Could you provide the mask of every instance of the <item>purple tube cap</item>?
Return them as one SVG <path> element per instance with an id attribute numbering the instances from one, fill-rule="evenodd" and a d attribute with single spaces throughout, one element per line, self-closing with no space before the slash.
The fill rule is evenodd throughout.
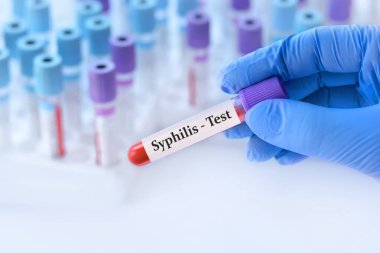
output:
<path id="1" fill-rule="evenodd" d="M 230 0 L 231 2 L 231 8 L 235 10 L 248 10 L 250 7 L 250 0 Z"/>
<path id="2" fill-rule="evenodd" d="M 336 21 L 345 21 L 349 19 L 352 5 L 352 0 L 329 0 L 328 3 L 328 14 L 330 19 Z"/>
<path id="3" fill-rule="evenodd" d="M 113 63 L 109 61 L 98 61 L 90 66 L 89 73 L 89 82 L 90 80 L 89 87 L 90 97 L 94 103 L 105 103 L 112 102 L 116 97 L 116 90 L 115 71 L 115 67 Z"/>
<path id="4" fill-rule="evenodd" d="M 247 54 L 256 50 L 262 47 L 262 25 L 260 21 L 258 19 L 250 17 L 247 17 L 240 20 L 239 19 L 238 28 L 238 46 L 239 52 L 243 55 Z"/>
<path id="5" fill-rule="evenodd" d="M 209 46 L 210 42 L 210 22 L 209 18 L 207 14 L 201 11 L 194 11 L 189 14 L 187 21 L 188 21 L 187 32 L 187 43 L 189 47 L 197 49 L 207 48 Z"/>
<path id="6" fill-rule="evenodd" d="M 135 40 L 131 36 L 125 35 L 118 35 L 111 38 L 110 42 L 111 46 L 111 58 L 115 65 L 115 69 L 117 73 L 129 73 L 135 70 L 136 65 L 135 50 Z"/>
<path id="7" fill-rule="evenodd" d="M 247 111 L 257 104 L 265 100 L 269 99 L 282 98 L 286 98 L 288 97 L 284 89 L 283 90 L 283 85 L 279 78 L 275 76 L 243 89 L 239 92 L 239 96 L 243 106 L 244 110 Z"/>

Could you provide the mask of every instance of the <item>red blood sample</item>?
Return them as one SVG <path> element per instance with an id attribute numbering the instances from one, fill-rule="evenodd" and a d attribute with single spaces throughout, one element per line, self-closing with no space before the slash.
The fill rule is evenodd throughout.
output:
<path id="1" fill-rule="evenodd" d="M 150 163 L 150 160 L 141 141 L 140 141 L 131 146 L 131 147 L 128 152 L 128 157 L 131 163 L 132 163 L 137 166 L 142 166 L 147 164 Z"/>

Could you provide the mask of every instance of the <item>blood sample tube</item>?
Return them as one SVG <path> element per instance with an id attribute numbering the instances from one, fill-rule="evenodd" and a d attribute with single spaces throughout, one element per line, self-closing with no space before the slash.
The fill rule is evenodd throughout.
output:
<path id="1" fill-rule="evenodd" d="M 322 25 L 323 23 L 323 19 L 322 14 L 318 11 L 313 9 L 307 8 L 303 8 L 298 11 L 296 15 L 295 24 L 295 32 L 298 33 L 317 27 Z"/>
<path id="2" fill-rule="evenodd" d="M 117 95 L 116 108 L 117 118 L 121 136 L 130 138 L 134 130 L 134 95 L 133 91 L 134 73 L 136 65 L 135 56 L 135 43 L 133 38 L 127 35 L 120 35 L 112 37 L 111 41 L 111 57 L 115 65 L 116 79 Z"/>
<path id="3" fill-rule="evenodd" d="M 96 61 L 106 59 L 109 57 L 110 50 L 109 41 L 111 33 L 110 21 L 108 17 L 104 15 L 100 15 L 89 18 L 86 23 L 86 28 L 88 36 L 88 48 L 90 57 L 89 61 Z"/>
<path id="4" fill-rule="evenodd" d="M 18 40 L 17 45 L 18 49 L 21 68 L 21 83 L 23 88 L 25 92 L 23 93 L 24 97 L 23 101 L 24 115 L 25 121 L 23 125 L 28 129 L 25 129 L 26 137 L 26 142 L 33 144 L 39 139 L 39 121 L 38 108 L 37 97 L 35 93 L 34 71 L 33 64 L 35 57 L 40 54 L 44 51 L 45 42 L 41 39 L 32 35 L 28 35 Z"/>
<path id="5" fill-rule="evenodd" d="M 262 25 L 260 21 L 258 19 L 250 17 L 246 17 L 244 18 L 239 20 L 238 25 L 238 52 L 239 56 L 242 56 L 252 52 L 262 47 L 263 43 L 263 36 Z"/>
<path id="6" fill-rule="evenodd" d="M 0 49 L 0 150 L 9 149 L 11 132 L 9 114 L 9 93 L 10 77 L 9 58 L 9 54 L 8 50 L 4 49 Z"/>
<path id="7" fill-rule="evenodd" d="M 87 20 L 92 17 L 99 15 L 102 11 L 102 6 L 100 2 L 93 0 L 87 0 L 83 1 L 79 1 L 77 7 L 76 11 L 77 21 L 77 26 L 78 26 L 83 37 L 83 38 L 87 38 L 86 25 Z"/>
<path id="8" fill-rule="evenodd" d="M 82 131 L 81 112 L 81 88 L 80 83 L 82 55 L 81 48 L 81 39 L 80 32 L 74 28 L 63 28 L 57 32 L 57 46 L 58 52 L 62 60 L 62 67 L 64 82 L 64 93 L 65 115 L 67 135 L 76 139 L 79 139 Z"/>
<path id="9" fill-rule="evenodd" d="M 62 110 L 63 79 L 62 72 L 62 62 L 60 57 L 56 55 L 43 54 L 36 57 L 34 61 L 34 66 L 36 85 L 36 92 L 38 96 L 40 118 L 41 140 L 41 146 L 42 152 L 52 158 L 57 159 L 65 156 L 65 141 Z"/>
<path id="10" fill-rule="evenodd" d="M 51 28 L 50 3 L 46 0 L 28 0 L 26 7 L 26 13 L 29 31 L 40 37 L 48 43 L 49 41 L 49 35 Z"/>
<path id="11" fill-rule="evenodd" d="M 246 111 L 263 100 L 275 98 L 286 98 L 287 96 L 278 77 L 273 77 L 244 89 L 240 91 L 238 96 L 204 111 L 199 114 L 174 125 L 143 139 L 135 144 L 129 149 L 128 156 L 130 161 L 136 165 L 144 165 L 178 151 L 232 127 L 244 122 Z"/>
<path id="12" fill-rule="evenodd" d="M 10 54 L 11 59 L 17 59 L 18 55 L 17 50 L 18 52 L 17 46 L 17 42 L 19 39 L 27 34 L 27 28 L 24 22 L 20 20 L 12 20 L 4 24 L 3 33 L 5 45 L 7 48 Z"/>
<path id="13" fill-rule="evenodd" d="M 189 106 L 203 107 L 207 104 L 208 100 L 207 94 L 209 94 L 209 82 L 208 78 L 209 74 L 209 65 L 208 67 L 209 58 L 210 30 L 210 23 L 208 15 L 201 11 L 195 11 L 190 13 L 188 17 L 187 34 L 187 44 L 189 48 L 189 61 L 188 80 L 189 102 Z"/>
<path id="14" fill-rule="evenodd" d="M 287 37 L 294 33 L 294 23 L 298 2 L 297 0 L 272 0 L 272 34 L 271 32 L 272 41 L 276 41 Z"/>
<path id="15" fill-rule="evenodd" d="M 95 114 L 95 137 L 96 159 L 96 165 L 108 167 L 118 163 L 118 152 L 117 148 L 118 144 L 115 134 L 116 119 L 115 114 L 116 84 L 115 75 L 115 68 L 113 63 L 109 61 L 98 61 L 90 66 L 89 74 L 90 82 L 90 97 L 94 104 Z"/>
<path id="16" fill-rule="evenodd" d="M 345 24 L 349 22 L 350 20 L 352 5 L 352 0 L 328 0 L 327 6 L 329 21 L 334 24 Z"/>

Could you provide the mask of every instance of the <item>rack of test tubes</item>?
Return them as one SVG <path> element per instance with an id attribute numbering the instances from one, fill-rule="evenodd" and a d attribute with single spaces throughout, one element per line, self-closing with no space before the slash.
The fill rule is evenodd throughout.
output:
<path id="1" fill-rule="evenodd" d="M 322 25 L 360 23 L 365 24 L 376 23 L 377 0 L 370 1 L 369 10 L 362 10 L 360 0 L 158 0 L 4 0 L 0 5 L 2 36 L 0 47 L 0 158 L 11 155 L 16 159 L 26 154 L 35 159 L 53 164 L 71 162 L 81 163 L 85 166 L 115 167 L 127 165 L 126 153 L 129 146 L 141 138 L 222 100 L 227 96 L 219 90 L 218 75 L 223 68 L 235 59 L 288 36 Z"/>

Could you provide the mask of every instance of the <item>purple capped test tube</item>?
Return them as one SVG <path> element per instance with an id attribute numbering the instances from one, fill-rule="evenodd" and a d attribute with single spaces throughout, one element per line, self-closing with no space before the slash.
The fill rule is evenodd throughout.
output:
<path id="1" fill-rule="evenodd" d="M 262 47 L 263 41 L 262 23 L 257 19 L 251 17 L 247 17 L 242 19 L 238 22 L 238 49 L 239 55 L 244 55 L 252 52 Z"/>
<path id="2" fill-rule="evenodd" d="M 115 103 L 117 91 L 116 90 L 115 69 L 115 65 L 111 62 L 107 60 L 98 61 L 91 65 L 89 71 L 89 88 L 90 98 L 94 104 L 95 114 L 95 140 L 96 164 L 100 166 L 109 167 L 118 163 L 118 146 L 117 139 L 115 135 L 116 120 L 115 113 Z"/>
<path id="3" fill-rule="evenodd" d="M 110 42 L 111 46 L 111 58 L 115 65 L 116 79 L 117 95 L 116 109 L 117 107 L 117 119 L 119 127 L 119 131 L 121 135 L 121 139 L 123 139 L 127 136 L 131 136 L 134 129 L 134 97 L 133 90 L 134 76 L 136 65 L 135 40 L 130 35 L 118 35 L 111 38 Z"/>
<path id="4" fill-rule="evenodd" d="M 209 71 L 208 61 L 209 55 L 210 33 L 210 21 L 208 15 L 201 11 L 194 11 L 188 15 L 187 34 L 188 58 L 188 80 L 189 102 L 190 106 L 204 106 L 208 102 L 207 93 L 209 92 L 206 92 L 209 81 L 208 75 Z"/>
<path id="5" fill-rule="evenodd" d="M 350 17 L 351 13 L 352 4 L 352 0 L 328 0 L 328 16 L 331 22 L 334 23 L 338 23 L 340 24 L 349 22 Z"/>

